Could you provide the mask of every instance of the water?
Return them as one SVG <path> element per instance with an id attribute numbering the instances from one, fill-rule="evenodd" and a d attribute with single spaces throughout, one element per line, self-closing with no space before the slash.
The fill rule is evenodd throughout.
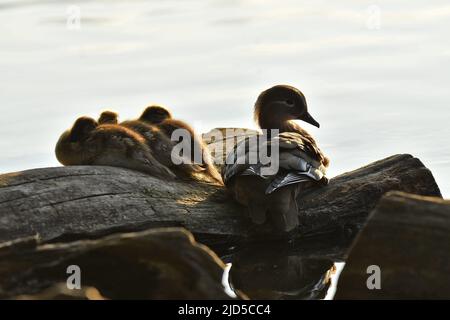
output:
<path id="1" fill-rule="evenodd" d="M 281 299 L 285 300 L 300 299 L 304 300 L 319 299 L 332 300 L 336 292 L 339 277 L 345 265 L 343 261 L 349 244 L 349 240 L 342 241 L 335 237 L 329 238 L 304 239 L 299 243 L 291 245 L 281 242 L 270 241 L 254 243 L 248 243 L 244 246 L 235 247 L 233 254 L 223 258 L 227 263 L 222 281 L 228 295 L 235 297 L 234 289 L 244 293 L 251 299 Z"/>

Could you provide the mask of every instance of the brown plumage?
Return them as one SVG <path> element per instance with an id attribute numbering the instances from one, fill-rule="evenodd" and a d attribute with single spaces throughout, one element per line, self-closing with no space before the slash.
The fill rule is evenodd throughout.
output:
<path id="1" fill-rule="evenodd" d="M 171 160 L 171 151 L 175 143 L 172 141 L 157 127 L 139 120 L 129 120 L 120 123 L 121 126 L 125 127 L 134 131 L 140 134 L 144 138 L 147 145 L 156 159 L 163 165 L 169 168 L 174 172 L 179 175 L 179 174 L 173 164 Z"/>
<path id="2" fill-rule="evenodd" d="M 165 121 L 165 120 L 172 119 L 172 115 L 169 110 L 167 110 L 164 106 L 160 105 L 152 105 L 148 107 L 147 107 L 141 115 L 139 119 L 147 123 L 156 125 L 161 123 Z"/>
<path id="3" fill-rule="evenodd" d="M 118 124 L 118 114 L 115 112 L 108 110 L 105 111 L 101 113 L 99 118 L 98 121 L 99 124 Z"/>
<path id="4" fill-rule="evenodd" d="M 98 124 L 94 119 L 87 117 L 80 117 L 75 122 L 71 129 L 65 131 L 60 137 L 55 148 L 55 153 L 57 158 L 60 163 L 67 166 L 70 165 L 79 165 L 88 164 L 92 160 L 88 158 L 88 154 L 84 152 L 83 147 L 91 132 L 97 128 Z"/>
<path id="5" fill-rule="evenodd" d="M 308 113 L 305 97 L 299 90 L 291 86 L 283 85 L 278 85 L 262 92 L 255 103 L 254 114 L 255 121 L 261 128 L 269 130 L 264 135 L 270 143 L 276 140 L 279 144 L 279 159 L 280 169 L 275 173 L 269 176 L 260 174 L 261 164 L 252 164 L 232 163 L 225 166 L 222 173 L 225 184 L 237 201 L 247 207 L 251 221 L 258 225 L 268 223 L 276 233 L 285 233 L 295 230 L 299 225 L 299 215 L 297 203 L 297 198 L 304 190 L 327 183 L 327 179 L 324 175 L 325 169 L 329 164 L 329 160 L 320 149 L 312 136 L 292 120 L 302 120 L 318 127 L 319 123 Z M 269 129 L 278 129 L 280 134 L 272 137 Z M 240 153 L 236 150 L 244 145 L 239 146 L 228 156 L 235 156 Z"/>
<path id="6" fill-rule="evenodd" d="M 171 154 L 184 164 L 173 164 L 172 168 L 195 179 L 211 178 L 222 185 L 222 180 L 220 175 L 214 165 L 209 151 L 199 136 L 195 132 L 191 126 L 181 120 L 173 119 L 171 113 L 164 107 L 158 105 L 147 107 L 138 120 L 148 125 L 155 126 L 165 135 L 166 139 L 171 140 Z M 191 144 L 185 144 L 186 150 L 184 155 L 173 153 L 173 148 L 182 140 L 172 141 L 175 131 L 181 129 L 190 137 Z"/>
<path id="7" fill-rule="evenodd" d="M 94 119 L 86 117 L 82 117 L 77 119 L 72 128 L 63 133 L 57 143 L 55 150 L 57 159 L 64 165 L 101 165 L 122 167 L 136 170 L 148 173 L 163 178 L 175 178 L 175 176 L 169 169 L 162 165 L 155 159 L 147 146 L 144 138 L 134 131 L 118 125 L 110 124 L 99 125 Z"/>

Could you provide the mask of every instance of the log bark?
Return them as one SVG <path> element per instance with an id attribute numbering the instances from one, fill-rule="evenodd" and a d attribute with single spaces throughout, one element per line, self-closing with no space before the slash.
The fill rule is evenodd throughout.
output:
<path id="1" fill-rule="evenodd" d="M 385 195 L 371 214 L 367 224 L 355 240 L 351 250 L 345 267 L 340 277 L 337 291 L 336 299 L 450 299 L 450 202 L 437 198 L 417 196 L 400 192 L 392 192 Z"/>
<path id="2" fill-rule="evenodd" d="M 117 232 L 127 232 L 160 227 L 184 227 L 194 233 L 197 240 L 216 250 L 251 238 L 245 216 L 245 210 L 230 199 L 224 188 L 204 183 L 161 180 L 142 173 L 120 168 L 96 166 L 71 166 L 37 169 L 0 175 L 0 242 L 37 235 L 45 242 L 65 241 L 90 238 L 96 238 Z M 431 173 L 418 159 L 408 155 L 395 155 L 362 168 L 333 178 L 328 186 L 313 190 L 299 198 L 301 225 L 297 237 L 312 236 L 341 230 L 353 232 L 360 229 L 370 212 L 384 193 L 394 190 L 429 196 L 441 196 L 439 189 Z"/>

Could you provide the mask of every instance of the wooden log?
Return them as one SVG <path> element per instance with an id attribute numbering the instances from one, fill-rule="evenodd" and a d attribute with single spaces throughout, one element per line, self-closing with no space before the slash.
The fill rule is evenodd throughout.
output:
<path id="1" fill-rule="evenodd" d="M 450 202 L 438 198 L 424 197 L 398 192 L 392 192 L 383 197 L 371 215 L 366 225 L 357 238 L 351 250 L 345 267 L 340 277 L 337 290 L 336 299 L 450 299 Z"/>
<path id="2" fill-rule="evenodd" d="M 164 181 L 142 173 L 120 168 L 101 166 L 71 166 L 37 169 L 0 175 L 0 242 L 37 235 L 44 241 L 64 241 L 88 238 L 96 238 L 116 232 L 126 232 L 161 227 L 185 227 L 193 233 L 198 241 L 215 249 L 249 239 L 248 222 L 245 217 L 245 210 L 230 199 L 224 188 L 208 184 L 177 181 Z M 408 155 L 395 155 L 362 168 L 333 178 L 328 186 L 313 190 L 299 198 L 301 226 L 297 237 L 312 236 L 342 230 L 357 231 L 383 194 L 393 189 L 421 195 L 441 196 L 439 189 L 431 173 L 418 159 Z"/>

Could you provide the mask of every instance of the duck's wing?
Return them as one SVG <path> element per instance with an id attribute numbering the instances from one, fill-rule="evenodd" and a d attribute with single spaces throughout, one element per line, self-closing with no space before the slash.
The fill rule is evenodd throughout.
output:
<path id="1" fill-rule="evenodd" d="M 328 167 L 329 163 L 329 160 L 318 146 L 316 142 L 312 136 L 305 130 L 297 126 L 295 126 L 296 131 L 280 133 L 276 138 L 280 145 L 280 149 L 294 150 L 310 163 L 317 167 L 321 166 Z"/>
<path id="2" fill-rule="evenodd" d="M 283 187 L 290 185 L 298 184 L 303 183 L 315 181 L 319 181 L 322 179 L 311 178 L 318 173 L 309 171 L 307 172 L 284 172 L 284 174 L 279 174 L 273 179 L 269 185 L 266 190 L 266 194 L 271 194 L 275 191 Z"/>
<path id="3" fill-rule="evenodd" d="M 222 168 L 222 172 L 221 173 L 223 181 L 226 185 L 231 181 L 234 177 L 242 175 L 257 175 L 261 176 L 260 171 L 263 165 L 258 161 L 259 157 L 259 140 L 252 137 L 247 137 L 236 144 L 231 152 L 228 153 L 225 160 L 225 164 Z"/>
<path id="4" fill-rule="evenodd" d="M 266 191 L 267 194 L 270 194 L 276 190 L 284 186 L 296 184 L 304 182 L 318 181 L 327 182 L 327 178 L 325 177 L 326 169 L 322 162 L 315 153 L 320 151 L 315 145 L 310 143 L 309 139 L 298 133 L 292 132 L 285 132 L 278 135 L 269 142 L 273 144 L 278 144 L 279 148 L 279 163 L 280 171 L 272 180 Z"/>
<path id="5" fill-rule="evenodd" d="M 226 156 L 226 163 L 222 170 L 222 176 L 226 184 L 234 177 L 240 175 L 257 175 L 263 178 L 283 180 L 287 173 L 292 172 L 296 174 L 290 176 L 289 181 L 292 181 L 293 176 L 306 175 L 315 180 L 320 180 L 324 176 L 326 169 L 320 160 L 316 159 L 315 153 L 311 152 L 313 146 L 301 135 L 297 133 L 286 132 L 278 135 L 267 141 L 257 139 L 250 137 L 237 144 L 231 152 Z M 263 150 L 266 155 L 278 148 L 279 158 L 268 157 L 272 160 L 279 163 L 273 167 L 281 169 L 270 174 L 263 174 L 262 169 L 274 165 L 271 163 L 262 164 L 260 160 L 260 155 Z"/>

